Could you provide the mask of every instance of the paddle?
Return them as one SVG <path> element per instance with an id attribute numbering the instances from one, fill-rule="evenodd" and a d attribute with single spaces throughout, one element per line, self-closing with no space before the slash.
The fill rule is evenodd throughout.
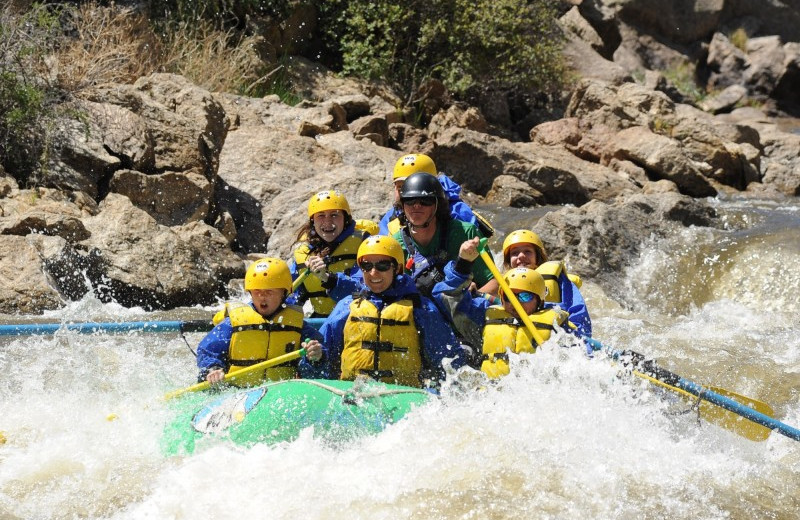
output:
<path id="1" fill-rule="evenodd" d="M 636 376 L 688 398 L 696 398 L 700 400 L 700 414 L 708 421 L 730 430 L 753 441 L 764 441 L 773 430 L 795 440 L 800 440 L 800 430 L 772 418 L 774 411 L 767 403 L 723 389 L 714 387 L 706 387 L 686 379 L 672 372 L 657 366 L 653 360 L 647 360 L 644 355 L 629 350 L 621 351 L 603 345 L 599 341 L 589 338 L 583 338 L 595 351 L 603 350 L 613 359 L 631 363 L 639 369 L 632 372 Z M 705 402 L 716 406 L 704 406 Z"/>
<path id="2" fill-rule="evenodd" d="M 299 273 L 297 278 L 293 281 L 292 288 L 292 292 L 296 291 L 304 281 L 310 273 L 310 269 L 306 268 Z"/>
<path id="3" fill-rule="evenodd" d="M 43 323 L 29 324 L 0 325 L 0 336 L 35 335 L 42 335 L 53 334 L 61 330 L 71 331 L 86 334 L 91 334 L 99 332 L 116 333 L 124 333 L 133 331 L 152 332 L 206 332 L 212 329 L 213 325 L 210 320 L 191 320 L 189 321 L 152 321 L 118 322 Z"/>
<path id="4" fill-rule="evenodd" d="M 300 350 L 294 351 L 262 362 L 243 368 L 234 372 L 227 373 L 224 377 L 223 381 L 229 381 L 258 370 L 262 370 L 268 368 L 288 362 L 299 358 L 305 356 L 306 350 L 302 347 Z M 195 392 L 207 389 L 211 386 L 208 380 L 188 387 L 167 393 L 164 397 L 165 400 L 169 400 L 190 392 Z"/>
<path id="5" fill-rule="evenodd" d="M 483 238 L 479 242 L 478 250 L 482 259 L 487 266 L 498 283 L 501 289 L 518 314 L 520 319 L 532 336 L 538 346 L 546 341 L 542 335 L 535 327 L 529 318 L 516 296 L 505 281 L 495 265 L 493 259 L 486 249 L 487 239 Z"/>
<path id="6" fill-rule="evenodd" d="M 213 328 L 213 323 L 209 320 L 190 320 L 188 321 L 148 321 L 126 322 L 110 322 L 48 323 L 26 324 L 0 325 L 0 336 L 44 335 L 53 334 L 62 330 L 85 334 L 90 334 L 102 332 L 111 333 L 122 333 L 138 331 L 151 333 L 164 332 L 207 332 Z M 324 318 L 308 318 L 304 321 L 317 329 L 323 324 Z"/>

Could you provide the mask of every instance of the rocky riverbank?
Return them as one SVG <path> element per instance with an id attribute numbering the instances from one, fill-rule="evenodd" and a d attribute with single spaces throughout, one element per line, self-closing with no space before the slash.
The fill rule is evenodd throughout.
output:
<path id="1" fill-rule="evenodd" d="M 452 102 L 442 84 L 427 84 L 426 104 L 434 113 L 425 129 L 412 125 L 394 93 L 379 85 L 344 80 L 300 58 L 293 60 L 294 85 L 307 99 L 293 107 L 273 96 L 257 99 L 205 91 L 180 76 L 155 74 L 129 84 L 99 86 L 71 104 L 69 112 L 84 117 L 61 120 L 62 144 L 35 187 L 19 186 L 10 172 L 0 172 L 0 313 L 30 313 L 56 308 L 91 291 L 102 299 L 150 309 L 209 303 L 224 295 L 229 281 L 243 276 L 247 254 L 288 256 L 311 194 L 334 187 L 346 193 L 356 218 L 378 218 L 390 205 L 389 173 L 398 157 L 405 152 L 424 152 L 465 188 L 470 202 L 522 207 L 547 204 L 564 206 L 531 225 L 540 233 L 553 257 L 565 258 L 572 270 L 601 284 L 635 256 L 644 238 L 668 234 L 678 226 L 719 226 L 707 196 L 794 197 L 800 194 L 800 135 L 780 125 L 779 115 L 790 113 L 800 91 L 800 43 L 797 2 L 789 2 L 784 12 L 769 2 L 697 1 L 688 14 L 652 1 L 573 1 L 561 20 L 571 39 L 564 53 L 580 74 L 561 117 L 533 124 L 525 136 L 507 122 L 509 109 L 500 98 L 476 107 Z M 698 65 L 713 93 L 697 104 L 682 96 L 658 68 L 679 56 Z M 732 45 L 724 28 L 756 27 L 744 50 Z"/>

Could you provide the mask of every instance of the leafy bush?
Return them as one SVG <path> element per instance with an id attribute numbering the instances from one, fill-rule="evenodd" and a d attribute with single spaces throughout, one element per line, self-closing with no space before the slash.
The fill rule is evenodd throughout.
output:
<path id="1" fill-rule="evenodd" d="M 60 10 L 37 6 L 23 15 L 18 15 L 7 5 L 0 13 L 0 162 L 5 170 L 23 184 L 38 166 L 41 157 L 46 151 L 48 122 L 54 115 L 53 108 L 61 96 L 61 92 L 48 80 L 46 58 L 55 47 L 58 35 Z"/>
<path id="2" fill-rule="evenodd" d="M 740 50 L 747 53 L 747 48 L 748 36 L 746 30 L 740 27 L 735 30 L 729 35 L 729 39 L 732 44 Z"/>
<path id="3" fill-rule="evenodd" d="M 556 23 L 556 0 L 411 0 L 403 3 L 390 0 L 329 0 L 318 3 L 327 40 L 339 42 L 342 72 L 370 79 L 386 79 L 406 95 L 409 102 L 420 85 L 432 78 L 441 80 L 457 95 L 479 86 L 487 90 L 533 89 L 552 91 L 560 89 L 565 72 L 560 52 L 563 39 Z"/>

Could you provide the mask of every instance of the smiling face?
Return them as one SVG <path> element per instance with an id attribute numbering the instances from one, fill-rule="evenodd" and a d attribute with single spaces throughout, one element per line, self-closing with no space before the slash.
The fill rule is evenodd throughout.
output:
<path id="1" fill-rule="evenodd" d="M 316 233 L 326 242 L 332 242 L 343 232 L 345 217 L 343 212 L 339 210 L 328 210 L 318 212 L 313 215 L 313 223 Z"/>
<path id="2" fill-rule="evenodd" d="M 433 224 L 437 208 L 436 203 L 436 199 L 426 199 L 433 202 L 433 204 L 428 206 L 423 204 L 420 199 L 411 199 L 403 202 L 403 212 L 412 225 L 418 226 L 422 226 L 429 222 Z"/>
<path id="3" fill-rule="evenodd" d="M 394 280 L 396 269 L 397 269 L 395 260 L 391 257 L 386 255 L 370 254 L 360 258 L 360 265 L 366 262 L 374 266 L 368 271 L 362 270 L 365 283 L 370 291 L 374 293 L 379 294 L 390 288 Z M 392 267 L 386 271 L 381 271 L 374 265 L 383 261 L 388 261 L 392 263 Z"/>
<path id="4" fill-rule="evenodd" d="M 535 246 L 533 244 L 523 243 L 512 245 L 509 249 L 509 263 L 511 268 L 522 267 L 526 267 L 534 269 L 538 266 L 537 261 L 537 254 Z"/>
<path id="5" fill-rule="evenodd" d="M 275 312 L 283 302 L 286 290 L 282 289 L 252 289 L 250 294 L 256 309 L 262 316 L 269 316 Z"/>

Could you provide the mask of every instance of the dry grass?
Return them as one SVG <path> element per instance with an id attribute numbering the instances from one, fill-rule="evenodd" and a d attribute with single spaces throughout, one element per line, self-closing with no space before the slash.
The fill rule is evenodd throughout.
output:
<path id="1" fill-rule="evenodd" d="M 92 2 L 77 7 L 70 17 L 74 29 L 47 61 L 50 70 L 48 76 L 55 79 L 57 86 L 68 92 L 76 93 L 93 86 L 114 83 L 131 83 L 140 77 L 156 72 L 170 72 L 184 75 L 198 85 L 214 92 L 222 91 L 249 94 L 268 78 L 262 74 L 267 69 L 257 51 L 258 40 L 254 37 L 236 38 L 233 33 L 215 29 L 210 22 L 201 20 L 188 24 L 173 25 L 157 34 L 144 14 L 128 8 L 100 6 Z"/>
<path id="2" fill-rule="evenodd" d="M 103 7 L 90 3 L 77 7 L 71 17 L 74 28 L 74 37 L 66 38 L 53 57 L 53 70 L 58 86 L 69 92 L 78 92 L 91 86 L 113 83 L 129 83 L 135 81 L 138 77 L 152 73 L 159 68 L 160 42 L 145 16 L 128 8 Z"/>
<path id="3" fill-rule="evenodd" d="M 261 74 L 266 68 L 257 51 L 258 38 L 252 37 L 236 38 L 233 33 L 215 29 L 210 22 L 201 20 L 190 24 L 182 23 L 163 36 L 161 66 L 164 71 L 178 73 L 188 78 L 194 83 L 212 92 L 234 92 L 248 95 L 267 78 Z"/>

